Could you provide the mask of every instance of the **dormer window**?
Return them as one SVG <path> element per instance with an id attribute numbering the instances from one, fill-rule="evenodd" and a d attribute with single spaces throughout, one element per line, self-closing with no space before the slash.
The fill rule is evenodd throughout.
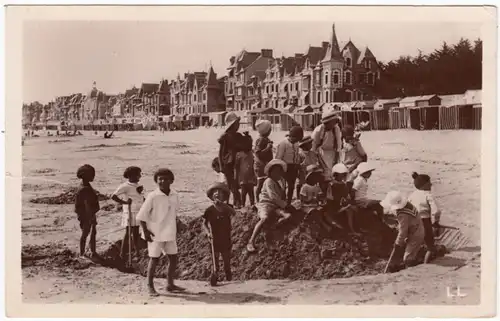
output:
<path id="1" fill-rule="evenodd" d="M 325 85 L 328 85 L 328 72 L 325 72 Z"/>
<path id="2" fill-rule="evenodd" d="M 347 67 L 351 67 L 352 65 L 352 61 L 350 57 L 347 57 L 346 59 L 346 63 Z"/>
<path id="3" fill-rule="evenodd" d="M 371 69 L 372 67 L 372 62 L 370 59 L 368 62 L 368 68 Z"/>

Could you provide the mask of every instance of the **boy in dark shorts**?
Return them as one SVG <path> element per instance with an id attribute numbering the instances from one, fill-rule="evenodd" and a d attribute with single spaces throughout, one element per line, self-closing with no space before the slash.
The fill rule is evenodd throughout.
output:
<path id="1" fill-rule="evenodd" d="M 93 259 L 94 258 L 98 257 L 96 250 L 96 224 L 97 226 L 96 214 L 100 209 L 98 197 L 96 192 L 89 183 L 95 179 L 95 169 L 90 165 L 86 164 L 78 168 L 77 173 L 77 178 L 81 179 L 82 181 L 76 194 L 75 201 L 75 211 L 78 217 L 82 234 L 80 238 L 80 256 L 84 257 L 87 238 L 90 233 L 90 240 L 89 245 Z"/>
<path id="2" fill-rule="evenodd" d="M 230 262 L 232 244 L 231 239 L 231 215 L 235 214 L 233 207 L 227 203 L 230 192 L 226 184 L 222 183 L 214 183 L 207 191 L 207 196 L 214 203 L 206 209 L 203 215 L 203 226 L 209 240 L 214 251 L 215 269 L 216 270 L 211 272 L 217 276 L 219 269 L 219 255 L 221 255 L 223 262 L 225 275 L 227 281 L 232 281 L 232 276 Z M 215 282 L 211 280 L 213 286 Z"/>
<path id="3" fill-rule="evenodd" d="M 259 138 L 255 141 L 255 158 L 254 167 L 255 173 L 257 177 L 258 183 L 256 193 L 256 197 L 257 203 L 259 200 L 259 196 L 266 178 L 264 171 L 265 166 L 273 159 L 273 142 L 269 139 L 272 129 L 272 125 L 270 121 L 266 120 L 258 120 L 255 125 L 256 128 L 259 134 Z"/>
<path id="4" fill-rule="evenodd" d="M 254 187 L 257 183 L 257 179 L 254 170 L 254 157 L 252 151 L 252 139 L 250 135 L 246 135 L 242 137 L 241 146 L 242 150 L 237 153 L 236 158 L 235 164 L 236 172 L 236 180 L 241 188 L 241 206 L 245 208 L 246 200 L 247 196 L 248 196 L 250 204 L 254 209 L 255 205 L 255 200 Z"/>

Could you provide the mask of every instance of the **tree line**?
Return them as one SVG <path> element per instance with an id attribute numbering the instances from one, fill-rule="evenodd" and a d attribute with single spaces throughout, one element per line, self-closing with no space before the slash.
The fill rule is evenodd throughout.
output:
<path id="1" fill-rule="evenodd" d="M 469 89 L 481 89 L 482 85 L 482 39 L 477 39 L 472 43 L 467 39 L 461 38 L 455 45 L 449 45 L 444 41 L 440 48 L 425 56 L 420 50 L 416 57 L 408 56 L 402 56 L 398 59 L 385 63 L 379 62 L 381 69 L 381 78 L 374 88 L 376 97 L 391 98 L 432 94 L 460 94 Z"/>

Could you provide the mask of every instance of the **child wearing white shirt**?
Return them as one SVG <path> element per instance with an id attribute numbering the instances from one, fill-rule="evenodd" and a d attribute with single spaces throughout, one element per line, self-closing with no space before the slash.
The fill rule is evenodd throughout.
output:
<path id="1" fill-rule="evenodd" d="M 382 219 L 384 211 L 383 207 L 380 205 L 380 201 L 371 199 L 368 196 L 368 180 L 375 169 L 374 167 L 365 162 L 359 164 L 357 169 L 358 175 L 354 180 L 352 187 L 351 196 L 357 209 L 362 210 L 368 210 L 376 213 L 379 218 Z"/>
<path id="2" fill-rule="evenodd" d="M 143 190 L 143 186 L 139 186 L 139 182 L 141 177 L 141 168 L 134 166 L 126 168 L 123 175 L 127 180 L 127 182 L 121 183 L 111 197 L 114 201 L 122 205 L 123 207 L 121 226 L 127 228 L 122 242 L 120 256 L 125 259 L 125 252 L 129 242 L 130 236 L 132 238 L 136 254 L 137 254 L 139 247 L 139 225 L 135 217 L 144 201 Z"/>
<path id="3" fill-rule="evenodd" d="M 149 194 L 136 217 L 142 227 L 144 238 L 148 243 L 148 252 L 150 259 L 147 272 L 148 286 L 150 296 L 158 296 L 154 286 L 154 274 L 161 254 L 167 255 L 169 260 L 169 265 L 167 275 L 167 292 L 183 291 L 184 289 L 174 284 L 174 277 L 177 266 L 177 251 L 176 234 L 177 230 L 176 223 L 176 214 L 179 202 L 177 193 L 170 188 L 174 180 L 174 174 L 168 169 L 160 169 L 154 173 L 154 181 L 158 184 L 158 188 Z"/>
<path id="4" fill-rule="evenodd" d="M 421 217 L 425 232 L 425 243 L 427 248 L 427 252 L 423 263 L 428 263 L 435 257 L 436 251 L 434 240 L 433 226 L 438 225 L 440 220 L 441 212 L 439 209 L 431 192 L 432 183 L 431 183 L 429 175 L 421 174 L 414 172 L 412 176 L 416 190 L 410 195 L 409 200 L 412 205 L 417 209 Z M 434 217 L 434 223 L 432 223 L 432 217 Z"/>

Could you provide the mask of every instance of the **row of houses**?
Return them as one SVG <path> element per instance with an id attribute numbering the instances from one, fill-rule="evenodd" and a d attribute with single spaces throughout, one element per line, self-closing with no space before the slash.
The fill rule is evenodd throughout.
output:
<path id="1" fill-rule="evenodd" d="M 373 88 L 380 79 L 380 70 L 376 58 L 368 47 L 359 49 L 351 40 L 339 43 L 333 23 L 329 41 L 324 41 L 318 46 L 309 46 L 303 53 L 296 53 L 290 57 L 274 57 L 272 49 L 262 49 L 258 51 L 241 50 L 238 54 L 230 57 L 226 75 L 218 77 L 211 65 L 207 71 L 187 72 L 171 81 L 162 80 L 158 83 L 143 83 L 139 88 L 133 87 L 118 95 L 109 95 L 98 89 L 95 83 L 87 94 L 79 93 L 58 97 L 42 109 L 23 108 L 23 114 L 26 122 L 54 120 L 62 120 L 76 122 L 108 121 L 114 118 L 153 118 L 166 115 L 191 115 L 206 114 L 228 110 L 239 112 L 269 108 L 288 110 L 311 107 L 317 110 L 326 103 L 374 99 Z"/>

